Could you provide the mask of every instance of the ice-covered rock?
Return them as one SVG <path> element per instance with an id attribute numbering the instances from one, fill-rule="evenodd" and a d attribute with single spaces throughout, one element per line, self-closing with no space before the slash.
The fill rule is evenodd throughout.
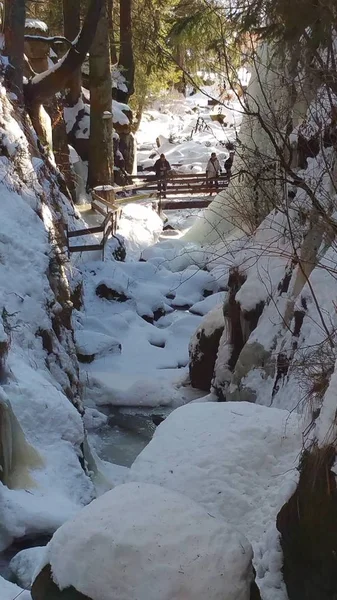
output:
<path id="1" fill-rule="evenodd" d="M 99 498 L 86 507 L 73 519 L 58 530 L 47 547 L 45 558 L 46 566 L 35 580 L 32 590 L 32 600 L 55 599 L 63 597 L 58 590 L 67 590 L 70 598 L 84 598 L 79 593 L 92 600 L 206 600 L 248 600 L 253 579 L 251 547 L 243 535 L 238 533 L 223 520 L 218 518 L 187 497 L 155 485 L 131 483 L 119 486 Z"/>

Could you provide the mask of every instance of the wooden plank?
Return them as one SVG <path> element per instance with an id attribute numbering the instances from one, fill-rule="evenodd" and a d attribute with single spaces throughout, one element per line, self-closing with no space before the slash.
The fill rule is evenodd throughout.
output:
<path id="1" fill-rule="evenodd" d="M 142 202 L 146 201 L 146 199 L 150 199 L 152 196 L 157 194 L 157 192 L 155 189 L 155 193 L 151 192 L 123 198 L 117 198 L 115 202 L 119 205 L 125 205 L 123 204 Z"/>
<path id="2" fill-rule="evenodd" d="M 103 231 L 103 226 L 101 225 L 99 226 L 94 226 L 89 228 L 71 231 L 68 231 L 68 236 L 69 238 L 78 237 L 85 235 L 98 233 L 102 233 Z"/>
<path id="3" fill-rule="evenodd" d="M 113 189 L 114 192 L 119 192 L 132 190 L 142 186 L 144 184 L 141 182 L 137 183 L 136 181 L 135 183 L 124 185 L 126 186 L 115 186 Z"/>
<path id="4" fill-rule="evenodd" d="M 113 223 L 110 223 L 109 227 L 107 229 L 104 234 L 104 241 L 106 241 L 111 233 L 113 228 Z"/>
<path id="5" fill-rule="evenodd" d="M 161 201 L 161 206 L 163 210 L 167 210 L 198 209 L 202 209 L 208 207 L 212 200 L 190 201 L 175 201 L 177 202 L 170 201 L 166 201 L 165 199 Z"/>
<path id="6" fill-rule="evenodd" d="M 101 250 L 103 246 L 101 242 L 100 244 L 90 245 L 82 245 L 70 247 L 69 250 L 70 253 L 76 252 L 80 252 L 91 251 Z"/>
<path id="7" fill-rule="evenodd" d="M 188 187 L 192 189 L 202 187 L 217 187 L 215 186 L 210 186 L 206 180 L 197 180 L 192 182 L 187 180 L 183 181 L 171 180 L 167 182 L 167 189 L 174 188 L 178 188 L 182 187 L 184 188 Z M 142 190 L 157 190 L 157 183 L 152 183 L 154 184 L 149 183 L 143 186 Z M 218 180 L 218 187 L 228 187 L 228 180 Z"/>
<path id="8" fill-rule="evenodd" d="M 95 196 L 94 201 L 95 202 L 97 203 L 98 202 L 112 209 L 116 208 L 114 203 L 110 202 L 111 201 L 106 200 L 103 198 Z M 115 200 L 114 201 L 115 203 Z"/>
<path id="9" fill-rule="evenodd" d="M 170 196 L 174 195 L 178 196 L 179 195 L 200 195 L 202 196 L 206 194 L 215 193 L 221 191 L 223 191 L 227 186 L 226 187 L 210 188 L 199 188 L 191 190 L 191 188 L 168 188 L 165 193 L 165 195 L 170 195 Z M 157 191 L 156 193 L 152 194 L 153 196 L 157 195 Z M 164 195 L 163 192 L 162 195 Z M 144 196 L 146 196 L 145 193 Z"/>
<path id="10" fill-rule="evenodd" d="M 192 180 L 198 178 L 202 178 L 206 179 L 206 177 L 205 173 L 182 173 L 175 171 L 174 175 L 171 176 L 172 179 L 188 179 Z M 130 175 L 130 179 L 135 179 L 156 180 L 156 175 L 153 173 L 147 173 L 149 174 L 144 174 Z M 219 179 L 228 179 L 227 174 L 222 174 L 224 175 L 220 175 Z"/>
<path id="11" fill-rule="evenodd" d="M 105 217 L 107 215 L 107 211 L 100 206 L 95 203 L 95 201 L 92 201 L 91 205 L 93 210 L 97 211 L 98 212 L 103 216 Z"/>

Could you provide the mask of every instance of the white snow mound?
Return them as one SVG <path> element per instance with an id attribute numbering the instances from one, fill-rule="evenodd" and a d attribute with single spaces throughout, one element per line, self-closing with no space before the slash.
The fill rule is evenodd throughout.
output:
<path id="1" fill-rule="evenodd" d="M 275 600 L 287 596 L 279 596 L 277 590 L 283 586 L 281 577 L 282 555 L 275 526 L 276 516 L 283 504 L 293 493 L 298 477 L 296 466 L 301 445 L 300 422 L 298 415 L 281 410 L 244 402 L 208 403 L 189 404 L 177 409 L 157 428 L 153 438 L 136 459 L 130 470 L 129 481 L 149 482 L 185 494 L 198 503 L 214 516 L 224 518 L 226 522 L 245 535 L 253 547 L 258 587 L 265 592 L 263 598 Z M 275 563 L 279 570 L 275 573 Z"/>
<path id="2" fill-rule="evenodd" d="M 15 575 L 17 580 L 24 589 L 29 589 L 34 581 L 36 575 L 39 571 L 45 551 L 45 547 L 31 547 L 33 548 L 24 549 L 14 556 L 10 563 L 10 569 Z"/>
<path id="3" fill-rule="evenodd" d="M 252 579 L 252 550 L 246 539 L 231 528 L 221 519 L 214 518 L 201 507 L 185 496 L 154 485 L 133 483 L 119 486 L 94 501 L 58 530 L 47 547 L 46 559 L 51 565 L 53 577 L 61 590 L 72 585 L 79 591 L 93 600 L 159 600 L 248 600 L 250 584 Z"/>

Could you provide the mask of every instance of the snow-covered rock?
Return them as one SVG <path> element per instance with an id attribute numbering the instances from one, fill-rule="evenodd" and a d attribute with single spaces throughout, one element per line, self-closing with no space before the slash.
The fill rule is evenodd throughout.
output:
<path id="1" fill-rule="evenodd" d="M 283 589 L 281 575 L 282 555 L 275 526 L 276 513 L 295 488 L 297 477 L 296 467 L 301 440 L 299 415 L 247 403 L 208 403 L 189 404 L 174 411 L 157 429 L 152 440 L 135 461 L 130 470 L 130 480 L 153 483 L 185 494 L 201 505 L 212 515 L 223 518 L 234 527 L 246 535 L 254 548 L 254 565 L 256 569 L 259 587 L 266 592 L 265 599 L 284 598 L 277 590 Z"/>
<path id="2" fill-rule="evenodd" d="M 42 563 L 45 551 L 45 547 L 33 547 L 21 551 L 10 561 L 10 569 L 15 576 L 17 582 L 25 589 L 30 589 L 36 575 L 39 571 Z"/>
<path id="3" fill-rule="evenodd" d="M 50 565 L 53 579 L 60 590 L 65 590 L 71 586 L 92 600 L 109 600 L 113 599 L 134 600 L 222 600 L 249 600 L 253 575 L 251 562 L 252 556 L 251 547 L 243 535 L 238 533 L 227 524 L 185 496 L 154 485 L 132 483 L 119 486 L 94 501 L 55 533 L 46 550 L 45 563 Z M 35 581 L 32 592 L 33 599 L 49 599 L 43 592 L 43 571 Z"/>
<path id="4" fill-rule="evenodd" d="M 98 332 L 87 331 L 83 329 L 84 330 L 77 330 L 75 336 L 75 342 L 78 358 L 83 362 L 91 362 L 98 356 L 109 353 L 117 353 L 121 352 L 121 344 L 114 338 Z"/>

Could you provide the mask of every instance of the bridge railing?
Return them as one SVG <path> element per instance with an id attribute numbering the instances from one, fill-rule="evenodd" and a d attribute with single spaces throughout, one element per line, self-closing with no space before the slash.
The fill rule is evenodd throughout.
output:
<path id="1" fill-rule="evenodd" d="M 229 180 L 228 175 L 221 175 L 210 182 L 204 174 L 196 174 L 174 173 L 167 181 L 168 185 L 165 192 L 157 192 L 157 180 L 154 173 L 129 176 L 133 183 L 123 186 L 96 186 L 92 192 L 91 206 L 93 210 L 103 216 L 104 220 L 101 225 L 72 231 L 67 230 L 67 240 L 68 254 L 80 252 L 101 250 L 104 259 L 105 246 L 110 234 L 116 234 L 119 219 L 123 205 L 131 203 L 140 203 L 147 199 L 154 198 L 159 214 L 163 210 L 198 208 L 206 208 L 210 203 L 212 199 L 178 201 L 166 200 L 162 198 L 163 194 L 171 196 L 188 195 L 202 195 L 220 191 L 228 186 Z M 102 233 L 101 241 L 95 244 L 72 245 L 70 240 L 76 237 L 82 237 L 88 235 L 94 235 Z M 117 193 L 138 192 L 131 196 L 117 197 Z"/>

